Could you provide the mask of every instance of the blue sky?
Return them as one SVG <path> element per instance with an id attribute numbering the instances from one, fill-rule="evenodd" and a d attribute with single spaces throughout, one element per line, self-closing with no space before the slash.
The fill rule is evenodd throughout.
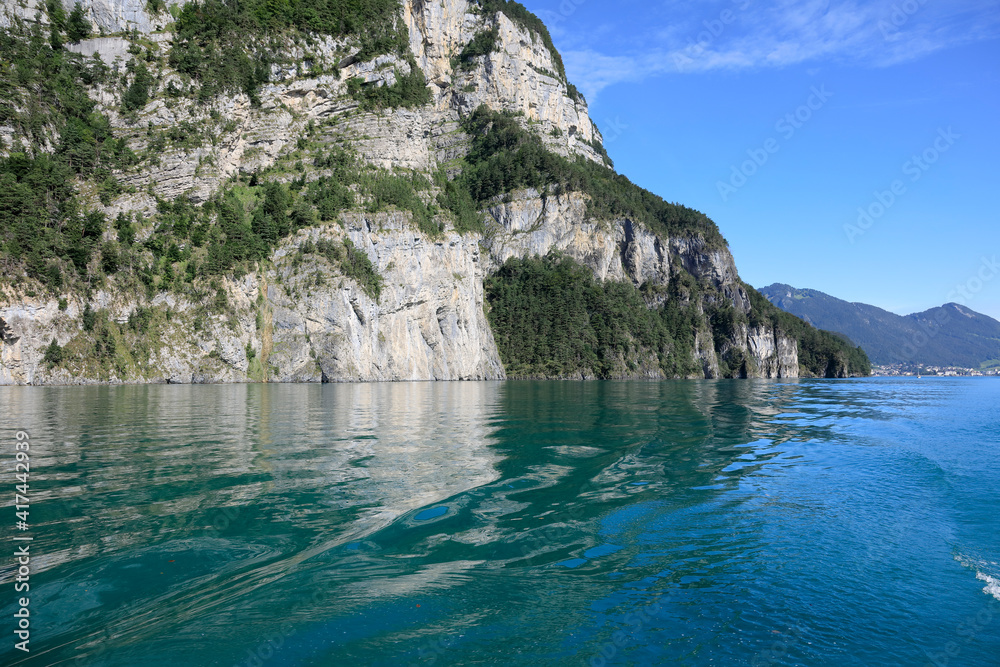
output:
<path id="1" fill-rule="evenodd" d="M 1000 4 L 995 0 L 875 0 L 868 2 L 825 0 L 687 0 L 665 1 L 529 0 L 524 3 L 547 23 L 565 60 L 570 79 L 584 92 L 617 170 L 666 199 L 696 208 L 712 216 L 728 239 L 743 279 L 757 287 L 781 281 L 906 314 L 953 301 L 1000 319 L 1000 182 Z"/>

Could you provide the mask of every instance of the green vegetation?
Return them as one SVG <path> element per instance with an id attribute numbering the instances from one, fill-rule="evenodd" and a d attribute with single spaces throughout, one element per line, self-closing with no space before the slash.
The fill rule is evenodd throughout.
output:
<path id="1" fill-rule="evenodd" d="M 96 315 L 89 304 L 86 304 L 82 314 L 82 326 L 85 332 L 89 332 L 93 331 L 96 321 Z"/>
<path id="2" fill-rule="evenodd" d="M 192 2 L 184 6 L 175 24 L 175 39 L 169 55 L 169 62 L 177 71 L 201 82 L 200 99 L 206 100 L 220 93 L 246 93 L 254 103 L 259 102 L 257 92 L 260 85 L 269 79 L 269 58 L 264 52 L 251 59 L 247 52 L 252 43 L 248 41 L 248 35 L 259 35 L 259 32 L 249 32 L 255 26 L 255 19 L 245 3 L 208 0 L 203 3 Z"/>
<path id="3" fill-rule="evenodd" d="M 122 108 L 123 112 L 128 113 L 137 111 L 145 107 L 155 89 L 156 81 L 143 62 L 133 59 L 127 66 L 128 71 L 132 74 L 132 81 L 123 95 Z"/>
<path id="4" fill-rule="evenodd" d="M 56 30 L 61 31 L 65 28 L 66 18 L 65 11 L 60 0 L 46 0 L 46 10 L 51 26 Z"/>
<path id="5" fill-rule="evenodd" d="M 334 146 L 328 153 L 315 159 L 313 163 L 316 168 L 330 170 L 330 176 L 322 176 L 305 187 L 303 198 L 316 207 L 320 219 L 326 221 L 338 219 L 340 212 L 356 207 L 357 196 L 350 186 L 355 186 L 366 201 L 366 209 L 372 213 L 393 208 L 410 212 L 414 224 L 426 234 L 434 236 L 440 233 L 441 228 L 435 217 L 438 211 L 435 205 L 424 203 L 427 197 L 420 194 L 430 190 L 431 184 L 426 178 L 417 172 L 374 170 L 359 163 L 355 157 L 342 148 Z"/>
<path id="6" fill-rule="evenodd" d="M 722 378 L 740 378 L 753 374 L 752 360 L 731 344 L 741 326 L 769 327 L 798 341 L 801 374 L 823 377 L 870 374 L 870 364 L 864 352 L 828 332 L 820 331 L 772 306 L 749 286 L 753 310 L 748 318 L 717 294 L 709 294 L 689 273 L 679 270 L 666 288 L 597 281 L 589 269 L 564 256 L 552 252 L 544 258 L 511 259 L 485 283 L 489 317 L 501 357 L 511 377 L 587 377 L 609 378 L 647 376 L 660 372 L 667 377 L 699 377 L 703 371 L 693 356 L 696 332 L 711 329 Z M 696 304 L 702 302 L 718 304 L 706 306 L 703 316 Z M 649 308 L 652 301 L 663 303 L 660 308 Z"/>
<path id="7" fill-rule="evenodd" d="M 455 230 L 460 233 L 483 233 L 485 228 L 479 206 L 466 188 L 462 186 L 462 181 L 449 181 L 445 173 L 441 170 L 435 177 L 435 182 L 441 189 L 437 197 L 437 203 L 443 209 L 452 213 Z"/>
<path id="8" fill-rule="evenodd" d="M 47 364 L 51 368 L 60 365 L 64 358 L 64 352 L 62 348 L 54 337 L 45 351 L 43 358 L 43 362 Z"/>
<path id="9" fill-rule="evenodd" d="M 104 217 L 99 213 L 83 213 L 74 195 L 72 183 L 73 172 L 62 162 L 43 154 L 35 160 L 19 153 L 6 158 L 0 158 L 0 217 L 5 221 L 1 231 L 4 255 L 16 261 L 20 260 L 27 274 L 56 289 L 63 285 L 63 273 L 68 270 L 86 275 L 91 254 L 99 241 Z"/>
<path id="10" fill-rule="evenodd" d="M 342 271 L 357 282 L 368 295 L 376 301 L 379 300 L 383 284 L 383 278 L 371 262 L 367 253 L 355 247 L 349 238 L 345 238 L 343 242 L 344 251 L 342 256 L 338 257 Z"/>
<path id="11" fill-rule="evenodd" d="M 366 189 L 370 194 L 370 200 L 367 209 L 371 212 L 393 208 L 410 211 L 413 221 L 425 233 L 431 236 L 437 235 L 441 230 L 434 218 L 435 210 L 424 203 L 418 192 L 428 190 L 431 184 L 422 176 L 415 173 L 408 175 L 380 172 L 371 179 L 366 179 Z"/>
<path id="12" fill-rule="evenodd" d="M 867 376 L 871 374 L 871 362 L 862 347 L 856 347 L 835 334 L 817 329 L 795 316 L 783 311 L 769 302 L 760 292 L 748 285 L 744 285 L 749 295 L 752 307 L 749 324 L 756 327 L 771 327 L 798 341 L 800 367 L 810 375 L 818 377 Z"/>
<path id="13" fill-rule="evenodd" d="M 95 104 L 87 94 L 85 86 L 109 82 L 109 71 L 98 59 L 87 60 L 78 55 L 52 48 L 43 36 L 37 24 L 21 24 L 16 30 L 0 30 L 0 123 L 14 127 L 15 135 L 24 138 L 34 145 L 43 145 L 64 129 L 67 123 L 82 123 L 90 127 L 89 132 L 108 135 L 107 119 L 92 114 Z"/>
<path id="14" fill-rule="evenodd" d="M 121 379 L 131 379 L 160 376 L 163 370 L 156 366 L 154 353 L 164 344 L 164 338 L 170 331 L 169 323 L 174 314 L 168 307 L 137 307 L 125 323 L 118 323 L 105 309 L 93 310 L 88 306 L 85 311 L 84 333 L 77 335 L 61 347 L 54 339 L 46 349 L 44 360 L 50 367 L 61 366 L 74 375 L 94 378 L 106 381 L 114 377 Z"/>
<path id="15" fill-rule="evenodd" d="M 0 31 L 0 124 L 14 128 L 14 146 L 0 146 L 0 248 L 7 276 L 38 281 L 67 310 L 68 300 L 110 287 L 151 297 L 164 290 L 184 293 L 200 308 L 232 314 L 219 278 L 258 269 L 283 239 L 321 222 L 335 222 L 348 210 L 408 212 L 415 226 L 432 238 L 442 233 L 442 210 L 460 232 L 487 233 L 482 210 L 518 189 L 535 188 L 546 198 L 579 191 L 588 197 L 588 216 L 599 222 L 629 219 L 664 237 L 702 237 L 710 248 L 726 246 L 713 221 L 697 211 L 665 201 L 610 170 L 610 160 L 600 143 L 590 143 L 607 164 L 553 154 L 516 116 L 480 108 L 462 123 L 471 141 L 468 155 L 435 173 L 433 185 L 423 174 L 401 169 L 374 169 L 340 146 L 319 148 L 313 125 L 278 164 L 257 174 L 235 176 L 199 206 L 184 197 L 157 202 L 155 214 L 121 213 L 109 221 L 101 211 L 88 211 L 96 198 L 107 206 L 126 190 L 120 172 L 138 163 L 125 138 L 115 138 L 86 89 L 97 84 L 122 93 L 121 112 L 133 120 L 157 93 L 155 44 L 144 51 L 134 40 L 125 76 L 114 75 L 96 58 L 89 60 L 61 49 L 62 39 L 83 40 L 91 30 L 79 2 L 67 18 L 58 0 L 49 0 L 50 30 L 22 23 L 14 31 Z M 799 340 L 803 371 L 819 375 L 868 372 L 864 352 L 779 311 L 750 289 L 755 312 L 748 319 L 676 266 L 667 288 L 596 281 L 589 270 L 556 253 L 540 259 L 510 260 L 486 285 L 490 321 L 511 376 L 688 377 L 703 372 L 694 357 L 695 335 L 713 333 L 724 376 L 746 375 L 750 362 L 729 344 L 740 325 L 771 326 Z M 397 0 L 202 0 L 179 8 L 170 64 L 197 82 L 201 100 L 222 92 L 245 92 L 254 101 L 283 39 L 318 33 L 356 39 L 363 60 L 384 52 L 408 55 L 408 41 Z M 44 350 L 44 363 L 105 378 L 141 375 L 171 311 L 138 307 L 126 325 L 87 305 L 81 314 L 83 333 L 61 347 L 55 339 Z M 397 72 L 392 86 L 366 85 L 360 78 L 348 81 L 348 90 L 364 110 L 420 106 L 432 100 L 424 75 L 410 55 L 408 73 Z M 344 241 L 304 242 L 293 262 L 315 253 L 378 301 L 385 281 L 364 250 Z M 153 160 L 167 148 L 190 148 L 212 139 L 212 129 L 195 121 L 181 121 L 164 131 L 148 127 L 144 157 Z M 518 2 L 479 0 L 483 12 L 501 12 L 543 38 L 564 81 L 566 73 L 543 25 Z M 494 28 L 478 33 L 457 58 L 465 66 L 495 48 L 499 32 Z M 167 88 L 168 102 L 173 105 L 189 86 Z M 262 374 L 264 363 L 250 346 L 246 355 Z M 313 174 L 302 164 L 313 157 Z"/>
<path id="16" fill-rule="evenodd" d="M 50 37 L 49 42 L 52 49 L 57 50 L 61 49 L 63 43 L 61 35 L 66 23 L 66 16 L 60 0 L 46 0 L 46 10 L 49 20 Z"/>
<path id="17" fill-rule="evenodd" d="M 406 54 L 408 47 L 408 33 L 401 19 L 399 0 L 205 0 L 184 5 L 175 24 L 175 41 L 170 53 L 170 65 L 202 83 L 201 98 L 207 99 L 220 92 L 245 92 L 255 101 L 258 87 L 268 80 L 271 48 L 258 40 L 294 30 L 331 36 L 358 38 L 362 47 L 356 58 L 367 60 L 384 53 Z"/>
<path id="18" fill-rule="evenodd" d="M 649 309 L 641 291 L 629 283 L 601 282 L 595 280 L 591 271 L 567 257 L 551 253 L 544 258 L 510 259 L 497 274 L 486 280 L 486 295 L 489 306 L 489 317 L 501 357 L 510 377 L 542 377 L 553 378 L 586 376 L 608 378 L 646 375 L 660 371 L 668 377 L 687 377 L 700 372 L 700 367 L 691 359 L 699 316 L 694 307 L 682 308 L 678 298 L 668 300 L 666 307 L 657 310 Z"/>
<path id="19" fill-rule="evenodd" d="M 361 78 L 354 78 L 348 81 L 348 93 L 367 110 L 398 107 L 411 108 L 425 105 L 431 101 L 431 92 L 427 85 L 423 72 L 411 57 L 409 73 L 403 74 L 396 70 L 395 75 L 395 82 L 391 85 L 365 84 Z"/>
<path id="20" fill-rule="evenodd" d="M 183 197 L 170 201 L 158 200 L 156 213 L 148 220 L 136 213 L 121 213 L 111 222 L 116 240 L 101 240 L 109 225 L 101 212 L 85 212 L 73 192 L 73 173 L 63 160 L 43 154 L 31 159 L 19 153 L 0 160 L 0 217 L 13 222 L 2 229 L 3 250 L 10 257 L 22 257 L 29 275 L 39 280 L 52 292 L 88 289 L 113 276 L 119 285 L 134 286 L 151 298 L 158 291 L 179 291 L 201 299 L 204 281 L 220 275 L 238 275 L 255 269 L 283 239 L 308 226 L 338 220 L 343 211 L 358 208 L 357 188 L 371 212 L 393 208 L 411 212 L 415 224 L 430 235 L 441 231 L 434 218 L 438 208 L 426 204 L 419 193 L 431 189 L 430 181 L 416 173 L 395 173 L 362 166 L 348 151 L 336 147 L 315 159 L 315 166 L 329 172 L 307 185 L 303 176 L 286 184 L 252 175 L 248 180 L 235 180 L 203 204 L 196 206 Z M 381 290 L 381 279 L 363 251 L 346 244 L 333 254 L 322 252 L 377 300 Z M 83 311 L 84 328 L 90 332 L 95 325 L 93 312 Z M 151 231 L 140 244 L 136 238 L 143 227 Z"/>
<path id="21" fill-rule="evenodd" d="M 271 183 L 253 190 L 232 190 L 218 197 L 208 205 L 201 207 L 201 216 L 210 216 L 214 209 L 216 216 L 216 224 L 208 228 L 204 242 L 208 250 L 203 269 L 206 274 L 226 274 L 238 267 L 242 270 L 248 270 L 251 264 L 264 259 L 274 245 L 292 231 L 292 219 L 288 212 L 289 196 L 284 185 Z M 170 248 L 164 248 L 165 242 L 161 241 L 152 249 L 157 257 L 170 253 Z M 161 211 L 170 211 L 170 204 L 163 203 Z M 174 226 L 174 232 L 183 238 L 183 231 Z M 172 263 L 184 257 L 168 256 Z M 161 222 L 159 228 L 163 228 L 169 223 Z"/>
<path id="22" fill-rule="evenodd" d="M 301 245 L 299 249 L 302 254 L 317 254 L 323 256 L 332 264 L 340 269 L 343 274 L 355 280 L 365 293 L 375 301 L 379 301 L 384 281 L 365 252 L 355 247 L 349 238 L 345 238 L 342 243 L 323 239 L 314 244 L 312 241 L 307 241 Z"/>
<path id="23" fill-rule="evenodd" d="M 570 98 L 577 102 L 584 102 L 586 101 L 583 95 L 573 83 L 567 82 L 567 91 Z"/>
<path id="24" fill-rule="evenodd" d="M 315 204 L 320 221 L 328 222 L 337 220 L 341 211 L 353 208 L 356 200 L 354 192 L 340 182 L 328 177 L 322 177 L 311 184 L 307 196 L 307 200 Z"/>
<path id="25" fill-rule="evenodd" d="M 465 120 L 464 129 L 472 138 L 470 151 L 466 158 L 467 165 L 457 182 L 481 209 L 491 204 L 497 196 L 522 188 L 534 188 L 543 193 L 574 191 L 586 193 L 590 198 L 589 215 L 597 220 L 629 219 L 644 225 L 662 237 L 699 234 L 713 247 L 725 247 L 725 241 L 712 221 L 702 213 L 678 204 L 668 203 L 656 195 L 635 185 L 625 177 L 608 168 L 581 157 L 571 161 L 547 150 L 539 138 L 521 127 L 516 116 L 495 112 L 483 106 Z"/>
<path id="26" fill-rule="evenodd" d="M 605 165 L 613 169 L 614 165 L 604 145 L 600 142 L 596 140 L 590 141 L 582 140 L 582 142 L 594 149 L 602 159 Z"/>
<path id="27" fill-rule="evenodd" d="M 79 0 L 75 5 L 69 16 L 66 27 L 67 37 L 71 43 L 76 43 L 90 36 L 91 30 L 91 26 Z"/>
<path id="28" fill-rule="evenodd" d="M 312 164 L 324 173 L 307 184 L 304 174 L 286 184 L 263 178 L 263 174 L 235 180 L 203 204 L 196 206 L 183 197 L 170 201 L 158 201 L 156 214 L 148 221 L 136 215 L 119 214 L 113 222 L 117 240 L 93 246 L 101 260 L 95 264 L 104 275 L 138 282 L 150 296 L 159 290 L 198 291 L 198 279 L 248 272 L 267 259 L 282 240 L 317 223 L 338 221 L 342 212 L 355 209 L 362 203 L 369 212 L 396 209 L 409 212 L 415 225 L 431 236 L 441 232 L 435 219 L 438 207 L 424 203 L 431 183 L 418 173 L 375 170 L 360 163 L 352 153 L 335 146 L 316 156 Z M 381 289 L 377 274 L 362 250 L 346 246 L 335 253 L 320 252 L 377 298 Z M 152 225 L 152 234 L 141 244 L 136 241 L 138 230 Z M 101 235 L 95 227 L 95 239 Z"/>
<path id="29" fill-rule="evenodd" d="M 470 42 L 464 48 L 459 57 L 459 61 L 458 65 L 459 69 L 471 69 L 474 64 L 474 60 L 478 57 L 487 55 L 491 53 L 495 50 L 497 41 L 499 36 L 498 29 L 495 27 L 478 32 Z"/>
<path id="30" fill-rule="evenodd" d="M 98 247 L 104 226 L 103 213 L 85 211 L 73 187 L 76 179 L 91 179 L 105 189 L 118 187 L 110 170 L 126 168 L 136 160 L 124 139 L 114 139 L 107 118 L 94 111 L 94 102 L 88 97 L 84 85 L 104 80 L 108 71 L 97 61 L 87 61 L 77 55 L 51 48 L 36 26 L 24 27 L 24 38 L 0 31 L 0 53 L 3 63 L 0 78 L 0 120 L 35 147 L 50 142 L 56 147 L 52 154 L 14 152 L 0 159 L 0 241 L 0 251 L 23 267 L 27 274 L 54 289 L 61 288 L 66 277 L 89 275 L 91 257 Z"/>

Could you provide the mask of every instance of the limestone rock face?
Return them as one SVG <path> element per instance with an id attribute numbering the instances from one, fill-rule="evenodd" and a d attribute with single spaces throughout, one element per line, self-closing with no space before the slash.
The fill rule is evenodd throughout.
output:
<path id="1" fill-rule="evenodd" d="M 622 261 L 621 251 L 625 238 L 623 227 L 616 225 L 603 225 L 586 219 L 587 198 L 582 194 L 573 193 L 560 197 L 542 197 L 536 190 L 525 190 L 510 197 L 507 201 L 496 204 L 488 210 L 492 223 L 485 242 L 490 249 L 490 268 L 496 270 L 509 259 L 517 257 L 543 256 L 551 250 L 557 250 L 590 267 L 599 279 L 623 281 L 631 279 Z"/>
<path id="2" fill-rule="evenodd" d="M 76 384 L 102 382 L 317 382 L 504 379 L 505 373 L 485 312 L 483 280 L 511 257 L 541 256 L 555 249 L 591 268 L 599 279 L 668 287 L 681 268 L 712 289 L 712 293 L 746 314 L 751 308 L 728 249 L 711 247 L 698 237 L 661 238 L 633 220 L 593 221 L 587 217 L 587 196 L 576 192 L 559 196 L 525 190 L 489 207 L 486 235 L 461 235 L 447 229 L 433 239 L 419 232 L 406 213 L 346 213 L 339 222 L 304 230 L 282 242 L 259 271 L 237 278 L 220 278 L 212 295 L 161 293 L 149 298 L 133 289 L 98 288 L 85 302 L 82 296 L 39 297 L 9 284 L 0 288 L 0 314 L 12 333 L 0 341 L 0 384 Z M 195 203 L 207 202 L 233 175 L 294 162 L 301 138 L 331 146 L 347 143 L 368 164 L 387 169 L 402 168 L 430 174 L 442 168 L 449 172 L 468 147 L 459 121 L 481 105 L 519 113 L 552 151 L 602 162 L 596 147 L 602 140 L 581 97 L 574 98 L 543 40 L 502 15 L 482 16 L 465 0 L 402 0 L 402 15 L 409 29 L 411 49 L 432 90 L 432 103 L 419 108 L 365 112 L 346 92 L 353 77 L 372 85 L 388 85 L 411 68 L 407 59 L 386 54 L 366 63 L 342 58 L 351 45 L 326 37 L 305 45 L 290 44 L 254 106 L 246 95 L 224 95 L 200 105 L 189 87 L 176 97 L 158 95 L 132 118 L 120 114 L 120 91 L 97 89 L 91 93 L 119 136 L 126 137 L 135 154 L 149 156 L 141 169 L 116 175 L 127 191 L 102 208 L 111 220 L 120 212 L 155 213 L 158 199 L 188 198 Z M 104 311 L 123 331 L 143 308 L 161 314 L 153 346 L 108 358 L 102 366 L 49 365 L 42 360 L 50 341 L 72 346 L 82 338 L 82 313 L 87 306 Z M 771 331 L 742 327 L 722 351 L 744 353 L 748 377 L 797 377 L 798 361 L 796 343 Z M 161 58 L 168 52 L 171 35 L 156 32 L 170 17 L 150 14 L 145 0 L 82 0 L 96 29 L 109 33 L 138 30 Z M 319 254 L 299 251 L 310 243 L 343 243 L 345 239 L 365 253 L 383 281 L 378 297 Z M 126 39 L 114 36 L 97 36 L 66 48 L 88 56 L 96 55 L 121 72 L 130 57 Z M 42 0 L 2 0 L 0 27 L 19 19 L 46 21 Z M 720 365 L 710 330 L 697 331 L 695 355 L 708 378 L 720 376 Z M 496 29 L 496 50 L 458 68 L 457 57 L 475 34 Z M 193 128 L 191 134 L 156 145 L 156 133 L 177 127 Z M 156 71 L 161 87 L 186 84 L 174 71 Z M 641 362 L 637 377 L 658 377 L 656 358 Z M 137 231 L 140 243 L 155 232 L 149 224 Z"/>
<path id="3" fill-rule="evenodd" d="M 109 65 L 123 66 L 131 56 L 128 51 L 129 41 L 121 37 L 95 37 L 82 40 L 78 43 L 64 45 L 65 49 L 88 58 L 96 56 Z"/>
<path id="4" fill-rule="evenodd" d="M 458 119 L 484 104 L 494 109 L 523 113 L 527 122 L 537 123 L 538 134 L 551 149 L 563 155 L 580 154 L 598 162 L 602 159 L 590 143 L 601 143 L 601 135 L 590 120 L 584 99 L 572 100 L 565 82 L 553 75 L 557 65 L 541 39 L 499 14 L 495 20 L 473 12 L 467 0 L 406 0 L 401 4 L 416 59 L 434 93 L 434 104 L 417 109 L 399 109 L 382 113 L 361 113 L 356 103 L 346 96 L 348 79 L 357 78 L 374 85 L 392 85 L 397 72 L 409 73 L 409 63 L 391 54 L 344 65 L 341 55 L 351 45 L 326 36 L 310 45 L 288 45 L 287 63 L 272 65 L 271 82 L 263 87 L 259 109 L 252 105 L 245 95 L 221 96 L 204 106 L 189 98 L 154 100 L 131 119 L 121 117 L 118 100 L 99 90 L 94 93 L 113 125 L 130 138 L 130 147 L 140 155 L 150 147 L 149 131 L 165 130 L 185 123 L 205 130 L 204 136 L 187 138 L 182 148 L 169 145 L 157 150 L 158 165 L 119 177 L 126 187 L 151 191 L 165 200 L 185 195 L 197 203 L 205 201 L 235 172 L 249 173 L 269 166 L 292 149 L 309 124 L 332 124 L 337 135 L 349 137 L 353 147 L 370 163 L 384 168 L 399 167 L 430 172 L 462 154 L 465 137 L 458 131 Z M 148 19 L 145 0 L 89 0 L 82 5 L 108 33 L 130 30 L 149 33 L 159 26 Z M 65 47 L 88 57 L 96 55 L 121 73 L 129 58 L 128 41 L 120 37 L 95 37 Z M 495 27 L 498 31 L 497 49 L 468 69 L 454 70 L 453 59 L 478 31 Z M 36 10 L 21 8 L 16 0 L 4 0 L 4 17 L 20 12 L 32 21 Z M 148 34 L 156 52 L 167 54 L 171 37 L 169 33 Z M 181 83 L 179 77 L 166 70 L 161 86 Z M 311 65 L 326 73 L 311 77 Z M 42 1 L 40 21 L 47 22 Z M 72 0 L 62 0 L 71 9 Z"/>
<path id="5" fill-rule="evenodd" d="M 400 214 L 355 215 L 346 217 L 346 232 L 337 227 L 306 230 L 275 255 L 276 273 L 269 281 L 268 301 L 273 312 L 273 351 L 268 360 L 279 369 L 272 378 L 282 381 L 321 381 L 483 380 L 504 378 L 504 373 L 484 310 L 483 269 L 477 240 L 451 233 L 432 241 L 414 230 L 408 219 Z M 356 248 L 364 250 L 384 279 L 378 300 L 359 288 L 351 279 L 330 276 L 324 262 L 313 262 L 293 272 L 287 260 L 298 242 L 338 239 L 346 235 Z M 327 284 L 314 288 L 317 277 Z"/>
<path id="6" fill-rule="evenodd" d="M 467 115 L 484 103 L 492 109 L 523 113 L 528 120 L 540 124 L 539 133 L 549 147 L 562 155 L 581 154 L 600 163 L 601 159 L 589 142 L 602 143 L 601 135 L 590 119 L 586 103 L 581 96 L 577 101 L 570 96 L 567 84 L 561 78 L 552 55 L 540 37 L 517 25 L 501 13 L 494 18 L 481 17 L 471 12 L 467 0 L 411 0 L 404 3 L 404 16 L 410 29 L 411 47 L 426 77 L 439 92 L 437 97 L 439 107 L 452 107 Z M 497 31 L 497 48 L 493 53 L 482 57 L 471 68 L 454 70 L 453 59 L 478 32 L 492 29 Z"/>
<path id="7" fill-rule="evenodd" d="M 451 58 L 459 53 L 475 34 L 478 24 L 477 16 L 471 14 L 468 0 L 412 0 L 403 3 L 404 18 L 409 29 L 410 47 L 429 82 L 435 85 L 443 92 L 451 86 L 452 69 Z"/>
<path id="8" fill-rule="evenodd" d="M 797 378 L 799 374 L 797 342 L 783 335 L 776 334 L 772 329 L 750 328 L 747 335 L 748 351 L 757 364 L 757 377 L 772 378 Z"/>
<path id="9" fill-rule="evenodd" d="M 0 384 L 78 384 L 151 382 L 155 383 L 242 382 L 249 379 L 250 362 L 246 351 L 253 348 L 256 336 L 254 307 L 259 290 L 257 277 L 247 276 L 240 280 L 224 279 L 220 287 L 230 305 L 227 314 L 201 315 L 203 304 L 168 294 L 160 294 L 150 301 L 141 300 L 136 294 L 118 291 L 96 291 L 90 301 L 70 300 L 65 310 L 60 310 L 58 301 L 5 294 L 0 300 L 0 315 L 20 339 L 12 345 L 0 342 Z M 109 321 L 125 327 L 139 307 L 168 310 L 171 314 L 170 324 L 143 358 L 137 359 L 148 370 L 124 367 L 120 358 L 109 358 L 104 366 L 70 364 L 53 368 L 44 362 L 45 350 L 52 340 L 63 346 L 70 344 L 82 331 L 82 312 L 87 305 L 107 312 Z M 132 355 L 140 356 L 136 350 L 128 350 Z"/>
<path id="10" fill-rule="evenodd" d="M 142 33 L 149 33 L 161 29 L 173 20 L 167 10 L 151 14 L 146 0 L 80 0 L 83 9 L 94 27 L 95 32 L 113 33 L 136 30 Z M 0 27 L 10 27 L 14 16 L 23 20 L 33 20 L 37 13 L 41 13 L 43 22 L 47 22 L 44 0 L 4 0 L 0 17 Z M 76 0 L 61 0 L 67 13 L 73 9 Z M 182 0 L 167 0 L 166 7 L 183 4 Z"/>
<path id="11" fill-rule="evenodd" d="M 204 304 L 161 294 L 149 306 L 170 309 L 172 326 L 163 338 L 163 346 L 142 362 L 156 370 L 132 381 L 191 383 L 239 382 L 255 379 L 283 382 L 332 382 L 427 380 L 492 380 L 506 377 L 484 310 L 482 261 L 477 239 L 450 234 L 435 240 L 426 239 L 403 214 L 353 215 L 346 217 L 346 230 L 337 225 L 307 229 L 287 240 L 273 253 L 273 270 L 223 282 L 227 314 L 214 314 L 193 325 Z M 80 333 L 83 303 L 74 303 L 61 312 L 56 301 L 26 301 L 0 307 L 0 314 L 18 340 L 12 344 L 0 343 L 0 384 L 81 384 L 124 381 L 113 370 L 103 378 L 59 368 L 52 370 L 43 362 L 44 350 L 53 339 L 63 346 Z M 304 241 L 342 241 L 345 237 L 368 255 L 384 281 L 378 300 L 323 259 L 311 254 L 300 265 L 292 261 Z M 114 321 L 124 325 L 140 305 L 138 298 L 120 293 L 97 292 L 91 308 L 107 310 Z M 261 360 L 259 376 L 251 370 L 251 357 Z"/>

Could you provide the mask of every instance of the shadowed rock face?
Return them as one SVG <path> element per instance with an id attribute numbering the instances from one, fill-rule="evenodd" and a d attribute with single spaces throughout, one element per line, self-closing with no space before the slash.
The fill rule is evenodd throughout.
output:
<path id="1" fill-rule="evenodd" d="M 0 317 L 0 342 L 7 345 L 14 345 L 19 339 L 19 337 L 13 335 L 12 331 L 4 320 Z"/>
<path id="2" fill-rule="evenodd" d="M 489 231 L 484 237 L 450 232 L 433 239 L 416 230 L 407 213 L 347 214 L 337 223 L 309 228 L 282 242 L 270 257 L 270 268 L 241 277 L 220 279 L 228 313 L 204 315 L 201 305 L 184 296 L 163 292 L 149 301 L 133 292 L 108 287 L 95 291 L 87 303 L 80 295 L 67 295 L 66 309 L 60 311 L 57 298 L 34 297 L 7 285 L 0 294 L 0 313 L 10 329 L 0 348 L 0 384 L 128 382 L 240 382 L 250 380 L 316 382 L 502 379 L 505 374 L 485 312 L 483 279 L 510 258 L 545 254 L 555 248 L 591 268 L 600 279 L 667 286 L 679 270 L 686 271 L 744 314 L 751 308 L 729 250 L 710 247 L 699 237 L 660 238 L 632 220 L 589 221 L 586 195 L 574 193 L 556 198 L 525 189 L 488 209 Z M 602 141 L 583 100 L 572 100 L 544 43 L 503 16 L 487 17 L 471 12 L 467 0 L 404 0 L 402 15 L 410 32 L 410 47 L 433 92 L 432 102 L 421 108 L 362 113 L 347 93 L 347 81 L 356 77 L 375 84 L 390 83 L 411 67 L 406 60 L 386 55 L 365 63 L 342 57 L 347 44 L 327 37 L 308 46 L 288 44 L 289 64 L 275 66 L 255 108 L 244 95 L 223 96 L 204 106 L 183 98 L 169 105 L 158 97 L 138 113 L 140 125 L 166 129 L 184 121 L 211 127 L 212 141 L 181 149 L 165 148 L 151 167 L 119 177 L 132 190 L 103 208 L 110 219 L 122 211 L 155 212 L 157 197 L 168 200 L 183 196 L 203 203 L 234 174 L 266 169 L 291 151 L 309 126 L 320 128 L 313 140 L 333 144 L 347 140 L 363 160 L 380 167 L 402 167 L 430 174 L 465 154 L 468 139 L 460 130 L 460 118 L 480 106 L 523 113 L 525 121 L 555 153 L 602 161 L 590 143 Z M 65 346 L 81 334 L 81 314 L 88 304 L 123 325 L 139 307 L 170 309 L 171 317 L 136 368 L 49 367 L 41 361 L 51 339 Z M 742 327 L 725 348 L 745 352 L 748 377 L 796 377 L 799 371 L 796 343 L 769 331 Z M 384 281 L 378 300 L 320 256 L 298 254 L 300 244 L 348 239 L 366 254 Z M 145 0 L 83 2 L 95 24 L 110 32 L 133 28 L 146 33 L 156 30 L 158 17 L 148 16 Z M 120 71 L 129 57 L 125 39 L 103 36 L 69 47 L 86 55 L 96 54 Z M 458 72 L 451 60 L 478 31 L 497 28 L 497 50 Z M 695 352 L 706 377 L 719 377 L 719 364 L 708 323 L 697 335 Z M 125 133 L 131 126 L 119 114 L 120 101 L 104 89 L 92 93 L 115 128 Z M 134 152 L 146 149 L 146 133 L 128 132 Z M 0 22 L 28 12 L 5 1 Z M 170 35 L 153 33 L 150 38 L 167 49 Z M 311 76 L 306 60 L 321 65 L 324 75 Z M 211 112 L 227 121 L 225 128 L 210 121 Z M 164 68 L 162 87 L 177 77 Z M 154 232 L 151 226 L 138 232 L 140 242 Z"/>

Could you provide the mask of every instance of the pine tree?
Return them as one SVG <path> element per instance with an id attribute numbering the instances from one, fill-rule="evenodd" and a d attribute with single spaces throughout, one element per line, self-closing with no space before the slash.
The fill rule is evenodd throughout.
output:
<path id="1" fill-rule="evenodd" d="M 65 26 L 66 17 L 65 12 L 60 0 L 47 0 L 46 7 L 47 12 L 51 27 L 54 32 L 62 32 Z"/>
<path id="2" fill-rule="evenodd" d="M 88 37 L 91 32 L 91 25 L 85 14 L 80 2 L 76 2 L 69 16 L 66 30 L 69 41 L 75 43 Z"/>
<path id="3" fill-rule="evenodd" d="M 154 92 L 154 88 L 155 80 L 148 70 L 144 63 L 136 60 L 137 64 L 134 69 L 134 78 L 123 96 L 122 107 L 126 113 L 137 111 L 143 108 L 149 100 L 151 92 Z"/>

